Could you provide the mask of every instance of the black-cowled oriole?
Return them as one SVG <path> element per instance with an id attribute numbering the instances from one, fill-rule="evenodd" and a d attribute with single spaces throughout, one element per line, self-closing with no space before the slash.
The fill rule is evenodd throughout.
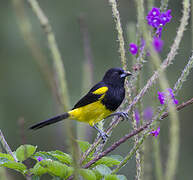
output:
<path id="1" fill-rule="evenodd" d="M 104 132 L 97 128 L 95 124 L 104 119 L 110 116 L 117 115 L 125 116 L 125 114 L 121 112 L 113 113 L 120 105 L 124 99 L 125 95 L 125 90 L 124 86 L 125 78 L 130 75 L 132 73 L 124 71 L 122 68 L 110 68 L 105 74 L 102 80 L 91 88 L 89 92 L 76 103 L 72 110 L 69 111 L 63 114 L 53 117 L 47 120 L 41 122 L 30 127 L 30 129 L 38 129 L 43 127 L 57 122 L 67 118 L 87 123 L 91 126 L 93 127 L 99 132 L 105 142 L 107 136 Z"/>

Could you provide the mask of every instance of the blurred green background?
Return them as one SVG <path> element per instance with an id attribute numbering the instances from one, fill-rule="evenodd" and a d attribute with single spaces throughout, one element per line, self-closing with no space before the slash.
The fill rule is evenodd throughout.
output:
<path id="1" fill-rule="evenodd" d="M 1 1 L 0 12 L 0 117 L 0 127 L 4 134 L 7 141 L 13 150 L 23 143 L 33 144 L 38 146 L 38 150 L 52 150 L 59 149 L 67 152 L 64 123 L 59 123 L 36 132 L 29 131 L 28 127 L 35 123 L 62 112 L 57 103 L 54 99 L 51 91 L 31 52 L 26 43 L 18 25 L 18 21 L 22 24 L 22 20 L 17 17 L 13 3 L 18 1 L 11 0 L 9 1 Z M 121 66 L 118 50 L 117 36 L 110 6 L 107 1 L 101 0 L 95 1 L 91 0 L 79 1 L 62 1 L 40 0 L 40 5 L 49 19 L 54 31 L 58 45 L 62 55 L 63 61 L 66 72 L 71 105 L 72 107 L 82 94 L 83 70 L 83 63 L 85 60 L 82 34 L 80 30 L 80 26 L 78 22 L 78 17 L 83 14 L 88 28 L 91 47 L 93 58 L 93 64 L 94 82 L 99 82 L 107 68 Z M 193 135 L 192 131 L 193 123 L 192 119 L 193 115 L 193 106 L 189 106 L 180 112 L 180 124 L 181 138 L 179 164 L 176 179 L 190 179 L 193 175 L 192 166 L 193 168 Z M 168 68 L 167 75 L 172 87 L 179 76 L 189 57 L 192 51 L 192 30 L 190 25 L 188 25 L 178 53 L 173 64 Z M 182 14 L 182 5 L 180 0 L 174 0 L 169 2 L 169 7 L 172 11 L 173 20 L 167 25 L 163 32 L 164 48 L 161 54 L 162 60 L 166 57 L 175 36 Z M 26 1 L 24 4 L 26 14 L 32 24 L 32 31 L 48 63 L 52 71 L 52 58 L 48 46 L 46 37 L 36 17 L 33 13 Z M 129 43 L 126 36 L 126 25 L 130 22 L 136 23 L 136 9 L 134 1 L 122 0 L 118 2 L 126 44 L 128 64 L 131 65 L 131 57 L 128 50 Z M 192 98 L 193 86 L 193 71 L 177 97 L 180 103 Z M 166 118 L 161 127 L 161 136 L 163 154 L 165 157 L 167 150 L 167 132 L 169 124 Z M 135 163 L 134 158 L 120 172 L 133 179 L 135 172 Z M 124 121 L 113 133 L 112 141 L 124 135 L 129 130 Z M 130 140 L 112 153 L 123 155 L 127 153 L 131 147 Z M 143 83 L 152 75 L 146 71 L 143 74 L 144 78 Z M 145 70 L 150 65 L 150 63 L 145 63 Z M 24 125 L 18 122 L 24 118 Z M 151 105 L 149 96 L 149 100 L 146 106 Z M 162 165 L 165 166 L 164 156 Z M 17 176 L 14 173 L 13 180 Z M 17 179 L 23 179 L 19 175 Z"/>

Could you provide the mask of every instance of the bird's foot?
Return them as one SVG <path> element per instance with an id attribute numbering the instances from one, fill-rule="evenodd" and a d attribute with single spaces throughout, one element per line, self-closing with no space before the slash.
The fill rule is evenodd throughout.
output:
<path id="1" fill-rule="evenodd" d="M 105 133 L 107 132 L 105 132 L 100 129 L 95 125 L 93 126 L 99 133 L 101 138 L 102 138 L 104 144 L 106 142 L 108 137 L 110 137 Z"/>
<path id="2" fill-rule="evenodd" d="M 122 117 L 124 121 L 124 119 L 129 119 L 128 113 L 124 112 L 116 112 L 114 113 L 113 113 L 106 117 L 107 118 L 114 116 Z"/>
<path id="3" fill-rule="evenodd" d="M 118 112 L 118 116 L 123 118 L 123 121 L 125 119 L 129 119 L 129 117 L 128 113 L 124 112 Z"/>
<path id="4" fill-rule="evenodd" d="M 105 132 L 101 131 L 100 134 L 101 137 L 103 141 L 103 143 L 105 143 L 109 137 Z"/>

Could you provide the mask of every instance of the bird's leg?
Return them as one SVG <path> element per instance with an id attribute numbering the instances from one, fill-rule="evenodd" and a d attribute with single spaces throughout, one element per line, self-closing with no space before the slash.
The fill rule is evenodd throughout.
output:
<path id="1" fill-rule="evenodd" d="M 101 137 L 102 137 L 103 141 L 104 144 L 109 136 L 105 133 L 105 132 L 101 130 L 95 125 L 93 126 L 91 127 L 93 127 L 99 132 Z"/>
<path id="2" fill-rule="evenodd" d="M 106 117 L 107 118 L 114 116 L 118 116 L 123 118 L 124 119 L 129 119 L 128 113 L 124 112 L 116 112 L 114 113 L 113 113 Z"/>

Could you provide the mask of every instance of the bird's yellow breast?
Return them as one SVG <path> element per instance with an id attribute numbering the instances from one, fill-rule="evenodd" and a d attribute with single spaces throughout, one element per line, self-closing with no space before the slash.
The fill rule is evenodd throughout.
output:
<path id="1" fill-rule="evenodd" d="M 99 101 L 94 102 L 85 106 L 74 109 L 68 112 L 70 114 L 70 118 L 73 119 L 75 119 L 82 122 L 89 123 L 90 126 L 93 126 L 98 122 L 102 120 L 112 113 L 113 112 L 109 110 L 101 103 L 100 99 Z"/>

